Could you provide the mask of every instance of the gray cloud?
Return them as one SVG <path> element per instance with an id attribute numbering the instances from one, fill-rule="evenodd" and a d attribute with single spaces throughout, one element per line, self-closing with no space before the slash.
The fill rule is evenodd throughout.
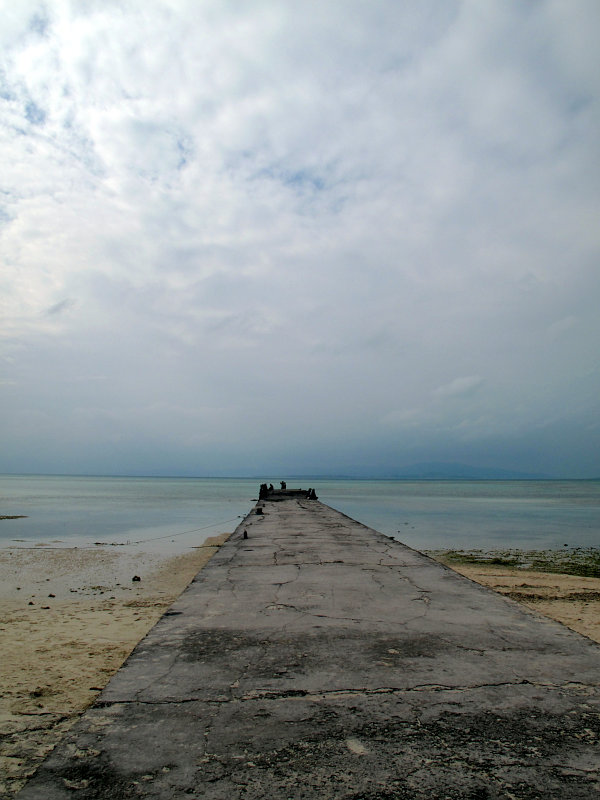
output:
<path id="1" fill-rule="evenodd" d="M 47 316 L 51 316 L 58 315 L 63 313 L 75 305 L 76 301 L 71 298 L 66 298 L 49 307 L 45 312 Z"/>
<path id="2" fill-rule="evenodd" d="M 478 376 L 469 376 L 467 377 L 460 377 L 456 378 L 449 383 L 434 390 L 434 395 L 440 398 L 445 398 L 469 395 L 474 393 L 484 382 L 482 378 Z"/>
<path id="3" fill-rule="evenodd" d="M 598 417 L 598 160 L 598 56 L 593 38 L 600 16 L 596 3 L 579 0 L 573 7 L 549 0 L 525 6 L 464 1 L 417 4 L 333 2 L 303 6 L 152 0 L 141 5 L 24 3 L 9 13 L 2 31 L 2 135 L 5 158 L 0 286 L 3 382 L 0 397 L 7 426 L 0 469 L 146 470 L 202 473 L 259 471 L 274 462 L 288 469 L 388 471 L 406 462 L 444 459 L 568 474 L 600 474 Z"/>

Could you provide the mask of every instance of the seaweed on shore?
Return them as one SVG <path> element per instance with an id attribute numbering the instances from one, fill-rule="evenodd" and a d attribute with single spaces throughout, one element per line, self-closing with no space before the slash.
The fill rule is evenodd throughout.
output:
<path id="1" fill-rule="evenodd" d="M 458 564 L 466 564 L 486 566 L 501 566 L 518 570 L 529 570 L 538 572 L 567 574 L 588 577 L 600 577 L 600 548 L 594 547 L 578 548 L 555 550 L 534 550 L 512 549 L 487 551 L 479 550 L 428 550 L 424 552 L 436 560 L 449 565 Z"/>

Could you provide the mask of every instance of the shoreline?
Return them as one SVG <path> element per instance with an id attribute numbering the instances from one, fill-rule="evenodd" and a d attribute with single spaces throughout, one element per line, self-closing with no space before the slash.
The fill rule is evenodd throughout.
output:
<path id="1" fill-rule="evenodd" d="M 170 557 L 139 551 L 123 553 L 120 548 L 19 548 L 0 550 L 0 648 L 3 654 L 0 664 L 0 796 L 10 796 L 18 791 L 38 765 L 97 696 L 136 646 L 230 535 L 226 534 L 209 538 L 190 552 Z"/>

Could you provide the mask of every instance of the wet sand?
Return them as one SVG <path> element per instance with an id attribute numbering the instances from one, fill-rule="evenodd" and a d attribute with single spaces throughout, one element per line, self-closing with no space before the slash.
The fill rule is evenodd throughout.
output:
<path id="1" fill-rule="evenodd" d="M 9 796 L 16 792 L 65 732 L 91 703 L 140 640 L 157 621 L 229 535 L 224 533 L 183 555 L 168 559 L 155 554 L 125 551 L 121 548 L 43 548 L 0 550 L 0 796 Z"/>

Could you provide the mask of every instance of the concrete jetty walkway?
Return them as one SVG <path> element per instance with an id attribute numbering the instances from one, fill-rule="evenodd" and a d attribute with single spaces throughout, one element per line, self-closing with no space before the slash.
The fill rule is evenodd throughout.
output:
<path id="1" fill-rule="evenodd" d="M 600 646 L 558 624 L 532 613 L 319 502 L 290 494 L 261 501 L 226 543 L 137 648 L 100 696 L 19 794 L 20 800 L 102 800 L 129 798 L 236 800 L 322 798 L 328 800 L 392 800 L 396 798 L 503 798 L 586 799 L 600 796 L 599 756 L 600 718 Z"/>

